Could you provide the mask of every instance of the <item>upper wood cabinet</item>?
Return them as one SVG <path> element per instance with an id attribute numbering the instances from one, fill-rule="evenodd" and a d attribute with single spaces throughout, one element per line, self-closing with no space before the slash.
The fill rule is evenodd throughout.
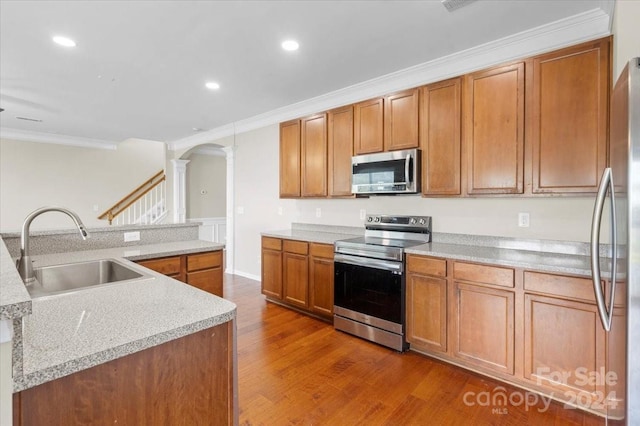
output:
<path id="1" fill-rule="evenodd" d="M 359 103 L 354 105 L 354 151 L 356 155 L 369 153 L 382 152 L 384 149 L 384 135 L 383 131 L 384 127 L 384 98 L 377 98 Z"/>
<path id="2" fill-rule="evenodd" d="M 330 197 L 352 196 L 352 185 L 351 178 L 352 168 L 351 159 L 353 155 L 353 106 L 349 106 L 329 111 L 328 116 L 328 193 Z"/>
<path id="3" fill-rule="evenodd" d="M 280 161 L 280 197 L 285 198 L 291 198 L 300 197 L 301 193 L 301 152 L 300 129 L 300 120 L 294 120 L 280 124 L 280 149 L 279 153 Z"/>
<path id="4" fill-rule="evenodd" d="M 327 113 L 322 113 L 305 118 L 301 120 L 301 196 L 306 197 L 323 197 L 327 195 Z"/>
<path id="5" fill-rule="evenodd" d="M 461 195 L 461 77 L 425 86 L 420 89 L 420 136 L 422 151 L 422 191 L 424 195 Z"/>
<path id="6" fill-rule="evenodd" d="M 610 38 L 594 41 L 536 57 L 532 60 L 531 105 L 529 112 L 532 148 L 532 193 L 547 193 L 596 192 L 601 174 L 607 163 L 608 111 L 611 75 L 610 70 Z"/>
<path id="7" fill-rule="evenodd" d="M 385 96 L 384 101 L 384 150 L 387 151 L 416 148 L 419 146 L 419 121 L 418 117 L 419 89 L 416 88 Z"/>
<path id="8" fill-rule="evenodd" d="M 525 67 L 524 61 L 470 74 L 465 77 L 464 94 L 464 115 L 465 143 L 467 166 L 467 193 L 472 195 L 479 194 L 523 194 L 524 132 Z"/>

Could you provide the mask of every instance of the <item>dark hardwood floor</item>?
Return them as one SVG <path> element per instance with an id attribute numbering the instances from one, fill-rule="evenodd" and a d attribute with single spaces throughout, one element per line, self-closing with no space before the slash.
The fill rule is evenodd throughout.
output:
<path id="1" fill-rule="evenodd" d="M 566 409 L 561 403 L 549 402 L 528 406 L 520 401 L 525 391 L 413 352 L 400 353 L 334 330 L 332 325 L 267 302 L 261 294 L 259 282 L 237 276 L 225 275 L 225 297 L 237 304 L 239 400 L 240 425 L 604 425 L 603 419 L 575 409 Z M 486 404 L 484 397 L 494 398 L 502 391 L 512 403 L 504 406 L 498 397 L 495 405 Z"/>

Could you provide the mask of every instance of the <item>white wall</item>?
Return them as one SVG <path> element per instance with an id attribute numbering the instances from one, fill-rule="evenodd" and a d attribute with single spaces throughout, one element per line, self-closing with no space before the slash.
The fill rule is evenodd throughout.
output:
<path id="1" fill-rule="evenodd" d="M 220 217 L 226 216 L 226 160 L 224 156 L 209 155 L 203 154 L 191 154 L 188 159 L 191 161 L 187 164 L 186 182 L 187 190 L 187 218 L 197 218 Z"/>
<path id="2" fill-rule="evenodd" d="M 132 139 L 119 143 L 117 150 L 108 150 L 19 141 L 0 140 L 0 230 L 4 232 L 19 230 L 26 215 L 37 208 L 48 205 L 55 205 L 68 208 L 77 213 L 87 226 L 106 226 L 108 222 L 98 220 L 97 216 L 156 173 L 164 168 L 166 148 L 164 143 Z M 32 229 L 69 228 L 74 226 L 67 216 L 56 213 L 39 216 L 32 224 Z"/>
<path id="3" fill-rule="evenodd" d="M 613 23 L 614 45 L 614 61 L 613 74 L 615 82 L 629 59 L 640 56 L 640 1 L 636 0 L 617 0 L 615 6 Z"/>
<path id="4" fill-rule="evenodd" d="M 588 241 L 593 203 L 593 198 L 564 197 L 560 198 L 489 198 L 461 199 L 423 198 L 419 196 L 372 197 L 367 199 L 307 199 L 293 200 L 279 199 L 278 126 L 274 125 L 237 136 L 235 187 L 236 205 L 235 211 L 236 225 L 235 270 L 241 274 L 258 277 L 260 273 L 260 233 L 268 230 L 289 229 L 292 222 L 312 223 L 360 227 L 364 224 L 359 218 L 361 208 L 371 213 L 392 214 L 416 214 L 433 216 L 434 232 L 503 236 L 525 238 L 582 241 Z M 517 227 L 517 212 L 530 212 L 530 228 Z M 316 217 L 316 208 L 321 208 L 321 218 Z M 278 214 L 278 208 L 282 208 L 283 215 Z"/>

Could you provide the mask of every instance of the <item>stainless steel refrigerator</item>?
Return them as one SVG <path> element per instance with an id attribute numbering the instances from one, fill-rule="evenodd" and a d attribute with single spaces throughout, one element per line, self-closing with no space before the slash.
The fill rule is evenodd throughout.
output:
<path id="1" fill-rule="evenodd" d="M 640 425 L 640 58 L 634 58 L 626 66 L 615 85 L 611 99 L 610 144 L 609 156 L 610 167 L 604 170 L 595 204 L 591 236 L 591 260 L 595 295 L 602 325 L 606 332 L 606 375 L 600 378 L 604 380 L 608 424 L 623 425 Z M 601 270 L 600 247 L 600 228 L 603 212 L 608 209 L 609 214 L 611 245 L 611 261 L 606 264 L 606 271 Z"/>

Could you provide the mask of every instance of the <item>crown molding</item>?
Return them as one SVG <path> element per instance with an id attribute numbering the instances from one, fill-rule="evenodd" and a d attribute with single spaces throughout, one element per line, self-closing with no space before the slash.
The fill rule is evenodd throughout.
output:
<path id="1" fill-rule="evenodd" d="M 215 147 L 203 145 L 204 146 L 199 147 L 192 151 L 190 151 L 191 154 L 195 154 L 211 156 L 215 156 L 224 157 L 226 156 L 226 152 L 222 150 L 222 147 Z"/>
<path id="2" fill-rule="evenodd" d="M 43 143 L 82 147 L 109 150 L 117 150 L 117 143 L 109 141 L 57 134 L 28 131 L 11 128 L 3 128 L 0 128 L 0 138 L 3 139 L 19 141 Z"/>
<path id="3" fill-rule="evenodd" d="M 607 36 L 611 34 L 611 18 L 615 0 L 600 0 L 597 7 L 588 11 L 446 56 L 303 101 L 283 107 L 207 131 L 194 136 L 169 142 L 169 150 L 175 151 L 214 141 L 221 138 L 261 128 L 278 123 L 394 92 L 450 78 L 495 65 Z"/>

